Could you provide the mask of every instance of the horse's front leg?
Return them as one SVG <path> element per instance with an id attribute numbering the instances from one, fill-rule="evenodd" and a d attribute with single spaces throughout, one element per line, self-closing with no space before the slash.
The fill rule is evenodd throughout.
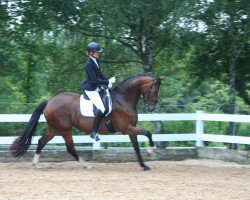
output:
<path id="1" fill-rule="evenodd" d="M 150 144 L 149 150 L 148 148 L 147 152 L 149 155 L 153 155 L 155 150 L 156 150 L 156 148 L 152 139 L 152 133 L 148 131 L 144 130 L 141 130 L 139 133 L 139 135 L 143 135 L 147 137 L 148 137 L 149 141 L 149 146 Z"/>
<path id="2" fill-rule="evenodd" d="M 139 129 L 133 126 L 129 126 L 126 132 L 126 134 L 128 134 L 134 147 L 138 160 L 140 164 L 140 166 L 144 168 L 144 170 L 149 170 L 150 168 L 144 164 L 143 160 L 141 156 L 140 149 L 137 138 L 137 135 L 143 135 L 149 138 L 149 143 L 151 150 L 147 152 L 153 154 L 154 143 L 152 139 L 152 133 L 151 133 L 148 131 L 141 129 Z"/>
<path id="3" fill-rule="evenodd" d="M 151 168 L 146 165 L 145 164 L 142 158 L 141 154 L 140 149 L 137 138 L 137 135 L 129 135 L 130 139 L 132 143 L 138 159 L 140 166 L 143 167 L 144 170 L 151 170 L 149 169 Z"/>
<path id="4" fill-rule="evenodd" d="M 150 147 L 154 148 L 154 143 L 152 139 L 152 133 L 143 129 L 140 129 L 134 126 L 129 125 L 126 131 L 126 134 L 131 135 L 141 135 L 145 136 L 149 139 L 149 143 Z"/>
<path id="5" fill-rule="evenodd" d="M 154 147 L 154 143 L 152 139 L 152 133 L 148 131 L 141 129 L 140 130 L 138 134 L 139 135 L 143 135 L 147 137 L 148 137 L 149 141 L 150 148 L 151 146 L 153 148 Z"/>

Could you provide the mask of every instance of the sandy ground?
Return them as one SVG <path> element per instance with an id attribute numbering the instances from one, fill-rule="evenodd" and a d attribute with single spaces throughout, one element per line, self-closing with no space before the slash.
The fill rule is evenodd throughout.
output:
<path id="1" fill-rule="evenodd" d="M 54 200 L 69 200 L 73 199 L 82 200 L 88 199 L 89 200 L 152 200 L 194 200 L 250 200 L 250 166 L 239 165 L 234 163 L 228 163 L 220 161 L 206 160 L 188 160 L 184 161 L 160 161 L 146 162 L 153 169 L 150 171 L 142 171 L 136 162 L 130 163 L 93 163 L 94 169 L 84 169 L 76 162 L 42 163 L 44 169 L 40 170 L 35 169 L 31 163 L 19 162 L 21 163 L 0 163 L 0 200 L 35 200 L 39 199 Z"/>

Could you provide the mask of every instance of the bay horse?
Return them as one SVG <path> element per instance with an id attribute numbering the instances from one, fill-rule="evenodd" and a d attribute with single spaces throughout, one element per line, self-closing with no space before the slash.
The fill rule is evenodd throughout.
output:
<path id="1" fill-rule="evenodd" d="M 67 151 L 70 154 L 86 168 L 92 168 L 92 166 L 81 158 L 78 155 L 75 149 L 72 134 L 72 128 L 74 127 L 86 133 L 90 133 L 94 117 L 85 117 L 80 114 L 80 94 L 65 92 L 57 95 L 48 100 L 44 101 L 37 106 L 32 115 L 24 131 L 13 143 L 10 148 L 13 156 L 17 158 L 21 157 L 29 148 L 31 144 L 32 137 L 36 131 L 39 118 L 43 112 L 48 126 L 47 132 L 39 139 L 33 161 L 33 165 L 40 169 L 39 161 L 40 155 L 42 150 L 49 141 L 57 134 L 61 135 L 65 140 Z M 140 96 L 143 95 L 143 100 L 149 112 L 151 112 L 155 110 L 158 99 L 158 94 L 163 77 L 156 78 L 152 76 L 144 74 L 140 74 L 129 77 L 115 86 L 110 92 L 113 104 L 113 109 L 110 115 L 102 119 L 99 128 L 99 134 L 107 134 L 109 131 L 105 124 L 108 120 L 112 121 L 115 131 L 129 135 L 138 159 L 140 165 L 144 170 L 148 170 L 151 168 L 145 165 L 140 152 L 140 148 L 138 143 L 137 136 L 142 135 L 148 137 L 150 147 L 154 149 L 154 143 L 152 139 L 152 133 L 146 130 L 140 129 L 136 127 L 138 120 L 137 106 Z"/>

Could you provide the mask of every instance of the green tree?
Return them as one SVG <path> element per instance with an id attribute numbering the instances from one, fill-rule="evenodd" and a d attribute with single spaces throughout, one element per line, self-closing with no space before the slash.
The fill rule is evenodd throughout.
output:
<path id="1" fill-rule="evenodd" d="M 249 84 L 249 75 L 250 71 L 249 64 L 249 48 L 248 48 L 250 39 L 249 36 L 250 27 L 249 12 L 250 5 L 249 1 L 222 1 L 210 2 L 200 1 L 196 5 L 183 21 L 184 22 L 189 23 L 189 25 L 184 26 L 188 33 L 193 33 L 184 38 L 189 38 L 189 40 L 193 50 L 189 67 L 194 77 L 198 77 L 198 81 L 200 82 L 206 79 L 213 77 L 229 85 L 229 98 L 226 112 L 233 114 L 236 114 L 236 100 L 237 92 L 244 101 L 248 104 L 250 103 L 248 94 L 250 89 Z M 230 123 L 230 133 L 234 135 L 236 127 L 234 123 Z M 198 25 L 202 25 L 204 29 L 197 30 Z"/>
<path id="2" fill-rule="evenodd" d="M 188 20 L 186 17 L 186 23 L 192 24 L 190 26 L 186 25 L 185 28 L 188 27 L 187 33 L 190 34 L 184 39 L 188 39 L 193 49 L 192 55 L 190 58 L 190 68 L 194 76 L 197 77 L 201 81 L 208 77 L 215 77 L 226 83 L 230 86 L 229 97 L 229 113 L 234 113 L 236 90 L 248 105 L 250 104 L 248 92 L 249 90 L 249 62 L 246 61 L 249 54 L 249 40 L 250 22 L 248 14 L 250 5 L 249 1 L 221 1 L 211 2 L 207 4 L 200 0 L 200 4 L 196 4 L 196 6 L 190 14 Z M 203 24 L 203 30 L 199 31 L 195 31 L 194 25 L 198 26 L 198 24 Z"/>

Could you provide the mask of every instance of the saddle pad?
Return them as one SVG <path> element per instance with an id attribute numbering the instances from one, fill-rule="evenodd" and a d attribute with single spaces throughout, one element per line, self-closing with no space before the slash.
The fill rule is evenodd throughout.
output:
<path id="1" fill-rule="evenodd" d="M 94 117 L 95 115 L 94 110 L 95 112 L 96 108 L 90 100 L 85 99 L 83 95 L 81 95 L 80 98 L 80 110 L 82 115 L 88 117 Z M 102 96 L 102 100 L 105 108 L 105 113 L 104 111 L 105 116 L 108 116 L 112 111 L 112 101 L 110 97 L 110 94 L 108 90 L 106 90 L 105 94 L 101 95 Z"/>
<path id="2" fill-rule="evenodd" d="M 84 99 L 83 95 L 81 95 L 80 98 L 80 110 L 82 115 L 85 116 L 90 117 L 94 117 L 93 106 L 94 106 L 92 102 L 89 100 Z"/>

